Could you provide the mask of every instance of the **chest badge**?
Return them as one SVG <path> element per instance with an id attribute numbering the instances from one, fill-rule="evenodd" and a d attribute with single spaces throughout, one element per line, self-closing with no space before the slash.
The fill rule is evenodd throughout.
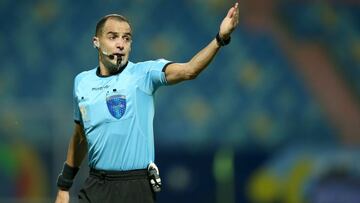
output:
<path id="1" fill-rule="evenodd" d="M 113 92 L 107 94 L 106 101 L 108 109 L 111 115 L 117 119 L 119 119 L 125 114 L 126 108 L 126 96 L 124 95 L 118 94 L 120 93 L 115 90 L 117 89 L 114 89 Z"/>

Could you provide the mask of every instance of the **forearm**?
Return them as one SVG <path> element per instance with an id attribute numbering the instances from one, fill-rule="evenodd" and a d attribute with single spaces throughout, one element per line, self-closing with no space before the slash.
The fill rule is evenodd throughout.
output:
<path id="1" fill-rule="evenodd" d="M 70 141 L 68 149 L 66 162 L 69 166 L 74 167 L 80 167 L 81 164 L 83 160 L 86 155 L 87 151 L 87 143 L 85 138 L 79 134 L 75 133 L 72 137 Z"/>
<path id="2" fill-rule="evenodd" d="M 213 39 L 209 44 L 195 55 L 186 65 L 192 77 L 195 77 L 201 73 L 209 64 L 213 59 L 219 50 L 220 48 L 221 47 L 217 44 L 216 39 Z"/>
<path id="3" fill-rule="evenodd" d="M 212 60 L 218 51 L 221 46 L 227 45 L 230 41 L 230 36 L 233 31 L 236 27 L 238 23 L 239 18 L 238 17 L 239 11 L 238 7 L 238 3 L 234 3 L 236 4 L 228 11 L 227 16 L 223 20 L 220 26 L 219 32 L 216 38 L 211 41 L 208 46 L 203 49 L 198 53 L 186 64 L 188 69 L 191 75 L 190 79 L 195 78 L 201 71 L 205 69 Z"/>
<path id="4" fill-rule="evenodd" d="M 64 191 L 68 191 L 71 187 L 73 183 L 73 179 L 74 179 L 85 156 L 87 152 L 87 142 L 84 134 L 83 127 L 79 124 L 75 124 L 74 133 L 71 139 L 69 144 L 66 162 L 64 165 L 62 170 L 58 177 L 57 184 L 60 190 Z M 61 194 L 60 192 L 59 195 Z"/>
<path id="5" fill-rule="evenodd" d="M 217 43 L 216 39 L 213 39 L 206 47 L 201 50 L 195 55 L 189 61 L 185 63 L 173 63 L 168 66 L 165 70 L 165 72 L 166 78 L 169 84 L 175 84 L 182 81 L 194 79 L 206 68 L 215 56 L 218 51 L 220 47 Z"/>
<path id="6" fill-rule="evenodd" d="M 209 44 L 195 55 L 189 62 L 185 63 L 173 63 L 169 65 L 165 68 L 165 76 L 168 84 L 174 84 L 178 83 L 182 81 L 189 80 L 196 78 L 209 64 L 213 59 L 219 50 L 221 46 L 227 45 L 230 41 L 230 36 L 231 34 L 238 24 L 239 20 L 239 14 L 238 3 L 234 3 L 236 4 L 230 8 L 226 16 L 220 25 L 220 29 L 218 34 L 216 38 L 212 40 Z"/>

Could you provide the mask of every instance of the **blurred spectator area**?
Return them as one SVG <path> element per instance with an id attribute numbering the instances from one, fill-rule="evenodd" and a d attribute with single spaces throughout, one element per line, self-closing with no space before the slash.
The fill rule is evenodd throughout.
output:
<path id="1" fill-rule="evenodd" d="M 196 80 L 169 87 L 161 87 L 156 95 L 155 133 L 157 160 L 164 175 L 165 192 L 159 196 L 159 202 L 256 202 L 266 203 L 279 202 L 293 203 L 304 202 L 324 202 L 334 187 L 341 187 L 348 202 L 360 197 L 350 192 L 358 189 L 359 170 L 356 159 L 359 152 L 360 118 L 360 5 L 357 1 L 323 0 L 316 1 L 276 0 L 240 0 L 241 20 L 239 28 L 233 33 L 231 44 L 221 49 L 218 55 L 210 65 Z M 133 46 L 130 60 L 134 62 L 162 58 L 177 62 L 186 62 L 216 35 L 220 22 L 233 2 L 229 0 L 146 0 L 52 1 L 39 0 L 21 1 L 0 0 L 0 7 L 0 172 L 0 202 L 51 202 L 56 192 L 55 180 L 64 160 L 73 125 L 72 110 L 72 82 L 77 73 L 97 67 L 97 52 L 92 45 L 92 38 L 97 20 L 104 15 L 111 13 L 120 13 L 129 18 L 133 29 Z M 74 198 L 87 174 L 86 161 L 73 189 Z M 340 167 L 335 163 L 344 163 L 345 169 Z"/>

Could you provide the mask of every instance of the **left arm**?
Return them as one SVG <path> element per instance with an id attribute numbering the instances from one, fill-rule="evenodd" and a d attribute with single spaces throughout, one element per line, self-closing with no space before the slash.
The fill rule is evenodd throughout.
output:
<path id="1" fill-rule="evenodd" d="M 213 39 L 207 46 L 200 51 L 189 61 L 185 63 L 173 63 L 167 66 L 165 73 L 166 79 L 169 84 L 175 84 L 185 80 L 189 80 L 194 79 L 205 69 L 215 56 L 221 46 L 219 44 L 216 39 Z M 239 13 L 238 2 L 228 11 L 227 16 L 223 20 L 220 27 L 219 35 L 221 39 L 225 40 L 229 39 L 231 34 L 238 24 L 239 20 Z"/>

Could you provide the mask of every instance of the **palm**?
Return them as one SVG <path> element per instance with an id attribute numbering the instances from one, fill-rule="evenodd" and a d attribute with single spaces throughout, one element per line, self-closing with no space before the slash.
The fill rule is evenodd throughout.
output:
<path id="1" fill-rule="evenodd" d="M 219 31 L 220 36 L 225 37 L 225 38 L 229 37 L 233 30 L 235 29 L 239 22 L 239 12 L 238 3 L 237 3 L 231 8 L 230 8 L 226 16 L 223 20 L 220 26 L 220 33 Z"/>

